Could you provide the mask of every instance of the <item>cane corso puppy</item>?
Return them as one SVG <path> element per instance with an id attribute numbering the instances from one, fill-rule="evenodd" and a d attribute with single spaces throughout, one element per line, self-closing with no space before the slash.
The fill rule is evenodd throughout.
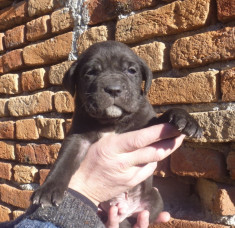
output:
<path id="1" fill-rule="evenodd" d="M 65 189 L 66 190 L 71 177 L 78 168 L 86 153 L 90 145 L 99 139 L 107 131 L 114 132 L 118 134 L 143 128 L 154 124 L 165 123 L 170 123 L 183 133 L 192 137 L 200 137 L 203 132 L 195 120 L 185 111 L 181 109 L 170 109 L 157 119 L 153 108 L 145 97 L 150 87 L 152 79 L 152 73 L 146 64 L 129 48 L 125 45 L 121 43 L 113 41 L 108 41 L 95 44 L 86 50 L 71 67 L 65 75 L 63 82 L 64 87 L 75 97 L 75 109 L 71 129 L 63 144 L 56 162 L 45 182 L 34 194 L 32 198 L 34 204 L 49 205 L 58 205 L 62 200 Z M 108 202 L 103 203 L 101 206 L 106 212 L 113 201 L 116 204 L 120 199 L 128 204 L 129 210 L 122 217 L 123 221 L 120 227 L 129 227 L 138 210 L 146 209 L 150 211 L 150 222 L 154 221 L 163 208 L 163 203 L 159 192 L 152 187 L 152 176 L 145 181 L 124 194 Z M 145 81 L 144 87 L 142 90 L 142 81 Z"/>

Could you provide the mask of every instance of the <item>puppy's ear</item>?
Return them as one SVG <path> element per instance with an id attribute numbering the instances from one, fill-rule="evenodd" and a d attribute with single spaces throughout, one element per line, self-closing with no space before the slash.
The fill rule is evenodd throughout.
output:
<path id="1" fill-rule="evenodd" d="M 141 60 L 142 70 L 143 80 L 145 81 L 144 90 L 144 94 L 145 96 L 148 92 L 151 86 L 152 80 L 153 77 L 152 72 L 145 62 L 144 61 L 140 59 Z"/>
<path id="2" fill-rule="evenodd" d="M 77 65 L 77 61 L 73 63 L 68 71 L 65 73 L 62 84 L 63 84 L 64 88 L 71 93 L 72 96 L 74 96 L 76 87 L 76 76 L 75 71 L 78 64 Z"/>

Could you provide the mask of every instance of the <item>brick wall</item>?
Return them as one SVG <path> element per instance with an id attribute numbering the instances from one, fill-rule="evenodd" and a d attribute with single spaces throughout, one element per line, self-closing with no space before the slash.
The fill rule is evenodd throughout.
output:
<path id="1" fill-rule="evenodd" d="M 158 114 L 171 107 L 181 107 L 192 113 L 204 129 L 204 137 L 199 140 L 187 140 L 179 150 L 159 164 L 155 174 L 156 185 L 162 193 L 167 210 L 171 212 L 173 219 L 168 223 L 153 227 L 230 227 L 235 224 L 235 102 L 235 0 L 186 0 L 182 1 L 166 0 L 88 0 L 84 1 L 38 0 L 19 1 L 1 0 L 0 5 L 0 222 L 17 218 L 29 205 L 29 199 L 33 188 L 42 183 L 56 158 L 62 142 L 70 126 L 73 109 L 73 99 L 61 86 L 63 75 L 76 57 L 92 44 L 99 41 L 116 40 L 127 44 L 148 63 L 154 74 L 152 86 L 148 96 Z"/>

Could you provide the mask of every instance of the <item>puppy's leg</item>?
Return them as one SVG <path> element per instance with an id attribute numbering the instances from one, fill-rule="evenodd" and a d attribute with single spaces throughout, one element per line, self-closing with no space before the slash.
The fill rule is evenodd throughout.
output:
<path id="1" fill-rule="evenodd" d="M 175 108 L 174 109 L 170 109 L 164 113 L 155 121 L 158 123 L 169 123 L 176 127 L 178 130 L 190 137 L 194 137 L 199 138 L 202 136 L 203 132 L 201 128 L 195 119 L 183 109 Z"/>
<path id="2" fill-rule="evenodd" d="M 89 142 L 84 140 L 84 137 L 80 137 L 82 136 L 77 134 L 75 135 L 71 135 L 66 138 L 59 153 L 59 155 L 47 178 L 43 185 L 38 188 L 33 194 L 31 198 L 33 204 L 39 204 L 43 206 L 59 205 L 63 199 L 64 193 L 68 186 L 70 180 L 75 171 L 79 168 L 79 166 L 87 151 L 90 144 Z"/>

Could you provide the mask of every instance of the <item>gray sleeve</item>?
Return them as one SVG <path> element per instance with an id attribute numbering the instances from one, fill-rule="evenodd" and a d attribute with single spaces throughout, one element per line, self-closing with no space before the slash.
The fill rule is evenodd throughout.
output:
<path id="1" fill-rule="evenodd" d="M 105 226 L 101 221 L 97 214 L 97 207 L 90 201 L 82 195 L 71 190 L 69 190 L 65 195 L 63 200 L 61 204 L 57 207 L 51 206 L 53 207 L 47 207 L 43 208 L 39 206 L 34 212 L 27 216 L 28 219 L 35 220 L 50 222 L 56 226 L 62 228 L 104 228 Z"/>

